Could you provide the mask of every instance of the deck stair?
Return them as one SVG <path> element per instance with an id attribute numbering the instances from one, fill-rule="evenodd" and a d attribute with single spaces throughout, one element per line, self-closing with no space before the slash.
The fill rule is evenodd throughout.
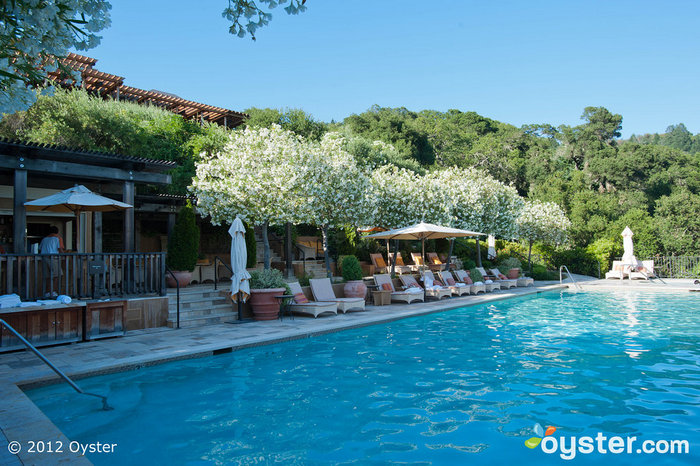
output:
<path id="1" fill-rule="evenodd" d="M 219 290 L 214 290 L 213 285 L 191 285 L 180 290 L 180 327 L 185 328 L 215 324 L 237 320 L 237 312 L 227 294 L 227 286 L 223 282 L 223 290 L 220 283 Z M 168 289 L 169 308 L 167 326 L 175 329 L 177 318 L 177 306 L 176 291 L 173 287 Z"/>

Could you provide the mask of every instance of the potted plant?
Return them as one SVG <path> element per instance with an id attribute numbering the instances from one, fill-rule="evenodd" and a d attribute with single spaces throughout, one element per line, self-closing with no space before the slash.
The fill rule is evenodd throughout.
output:
<path id="1" fill-rule="evenodd" d="M 192 281 L 192 272 L 196 265 L 198 258 L 198 254 L 200 233 L 195 220 L 195 215 L 193 207 L 189 201 L 178 213 L 176 220 L 168 245 L 168 251 L 166 261 L 167 266 L 175 276 L 175 280 L 170 274 L 166 274 L 167 283 L 169 287 L 176 287 L 176 279 L 180 287 L 186 287 Z"/>
<path id="2" fill-rule="evenodd" d="M 363 281 L 362 268 L 357 257 L 352 255 L 344 257 L 341 263 L 342 275 L 346 282 L 344 286 L 344 291 L 345 297 L 360 298 L 365 299 L 367 288 Z"/>
<path id="3" fill-rule="evenodd" d="M 521 261 L 514 257 L 509 257 L 501 261 L 500 265 L 502 270 L 507 271 L 507 275 L 509 279 L 515 279 L 519 278 L 522 267 Z"/>
<path id="4" fill-rule="evenodd" d="M 289 288 L 283 277 L 282 273 L 276 269 L 252 270 L 249 284 L 251 289 L 250 304 L 255 320 L 261 321 L 277 319 L 279 311 L 280 303 L 275 297 L 284 294 L 290 294 Z"/>

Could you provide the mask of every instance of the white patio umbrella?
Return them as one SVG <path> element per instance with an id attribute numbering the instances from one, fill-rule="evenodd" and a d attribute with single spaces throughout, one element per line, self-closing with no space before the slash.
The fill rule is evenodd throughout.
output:
<path id="1" fill-rule="evenodd" d="M 630 265 L 637 265 L 637 260 L 634 255 L 633 246 L 633 233 L 629 227 L 627 226 L 620 235 L 623 237 L 623 245 L 624 253 L 622 259 L 623 263 Z"/>
<path id="2" fill-rule="evenodd" d="M 83 185 L 77 185 L 73 187 L 52 195 L 24 203 L 28 211 L 73 212 L 76 216 L 76 246 L 80 245 L 80 213 L 88 211 L 93 212 L 99 212 L 120 211 L 133 208 L 131 205 L 109 198 L 102 196 L 91 191 Z"/>
<path id="3" fill-rule="evenodd" d="M 401 228 L 368 235 L 367 238 L 394 240 L 420 240 L 422 243 L 422 255 L 425 264 L 425 248 L 424 244 L 426 239 L 438 239 L 462 237 L 472 237 L 486 235 L 483 233 L 447 227 L 422 222 L 417 224 Z M 450 258 L 448 256 L 448 267 Z M 392 270 L 394 266 L 392 261 Z"/>
<path id="4" fill-rule="evenodd" d="M 250 286 L 249 281 L 251 277 L 246 269 L 247 257 L 247 251 L 245 241 L 245 229 L 242 222 L 237 215 L 230 228 L 228 233 L 232 236 L 231 245 L 231 266 L 232 270 L 231 285 L 231 292 L 232 300 L 239 303 L 239 321 L 241 318 L 241 308 L 240 303 L 246 301 L 250 295 Z"/>
<path id="5" fill-rule="evenodd" d="M 488 245 L 487 257 L 490 261 L 496 258 L 495 239 L 496 238 L 492 235 L 488 235 L 487 241 Z"/>

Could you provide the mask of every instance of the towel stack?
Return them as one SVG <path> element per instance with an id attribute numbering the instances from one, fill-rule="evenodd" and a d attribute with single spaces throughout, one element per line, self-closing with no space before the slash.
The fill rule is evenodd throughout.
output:
<path id="1" fill-rule="evenodd" d="M 21 303 L 20 297 L 16 294 L 9 294 L 0 296 L 0 309 L 15 307 L 18 307 Z"/>

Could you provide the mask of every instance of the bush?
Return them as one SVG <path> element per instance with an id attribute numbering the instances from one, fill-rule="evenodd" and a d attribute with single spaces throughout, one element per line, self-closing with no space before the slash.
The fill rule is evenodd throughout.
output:
<path id="1" fill-rule="evenodd" d="M 522 269 L 522 264 L 520 260 L 514 257 L 507 257 L 499 261 L 499 266 L 504 273 L 507 273 L 508 270 L 516 268 L 518 269 Z"/>
<path id="2" fill-rule="evenodd" d="M 474 260 L 470 259 L 462 259 L 462 261 L 463 269 L 468 270 L 470 270 L 476 267 L 476 263 Z"/>
<path id="3" fill-rule="evenodd" d="M 168 246 L 168 252 L 166 262 L 170 269 L 176 271 L 194 271 L 198 257 L 199 243 L 200 232 L 196 224 L 194 210 L 189 200 L 187 204 L 178 212 L 175 225 Z"/>
<path id="4" fill-rule="evenodd" d="M 585 252 L 600 263 L 601 272 L 611 270 L 612 262 L 615 257 L 620 257 L 623 253 L 623 249 L 621 245 L 621 241 L 617 241 L 609 238 L 600 238 L 586 247 Z M 595 274 L 597 276 L 597 269 Z"/>
<path id="5" fill-rule="evenodd" d="M 562 265 L 566 265 L 569 270 L 573 273 L 597 277 L 598 275 L 598 262 L 595 256 L 588 252 L 583 248 L 578 247 L 571 249 L 543 249 L 543 255 L 546 259 L 547 263 L 557 268 Z M 601 265 L 601 271 L 603 270 Z"/>
<path id="6" fill-rule="evenodd" d="M 250 285 L 250 289 L 260 289 L 283 288 L 285 289 L 287 294 L 290 294 L 290 290 L 284 279 L 281 271 L 271 268 L 272 269 L 256 270 L 251 272 Z"/>
<path id="7" fill-rule="evenodd" d="M 342 275 L 345 281 L 357 280 L 362 280 L 363 276 L 361 266 L 358 260 L 355 256 L 350 255 L 343 258 L 341 265 Z"/>
<path id="8" fill-rule="evenodd" d="M 470 277 L 474 283 L 475 282 L 483 281 L 483 275 L 476 268 L 472 268 L 469 272 L 470 272 Z"/>
<path id="9" fill-rule="evenodd" d="M 547 270 L 545 266 L 537 264 L 538 265 L 533 265 L 532 271 L 530 275 L 533 279 L 538 280 L 558 280 L 558 273 L 554 271 Z"/>
<path id="10" fill-rule="evenodd" d="M 300 286 L 304 287 L 305 286 L 309 286 L 310 284 L 310 279 L 313 278 L 308 272 L 304 271 L 303 275 L 300 277 L 298 279 Z"/>

